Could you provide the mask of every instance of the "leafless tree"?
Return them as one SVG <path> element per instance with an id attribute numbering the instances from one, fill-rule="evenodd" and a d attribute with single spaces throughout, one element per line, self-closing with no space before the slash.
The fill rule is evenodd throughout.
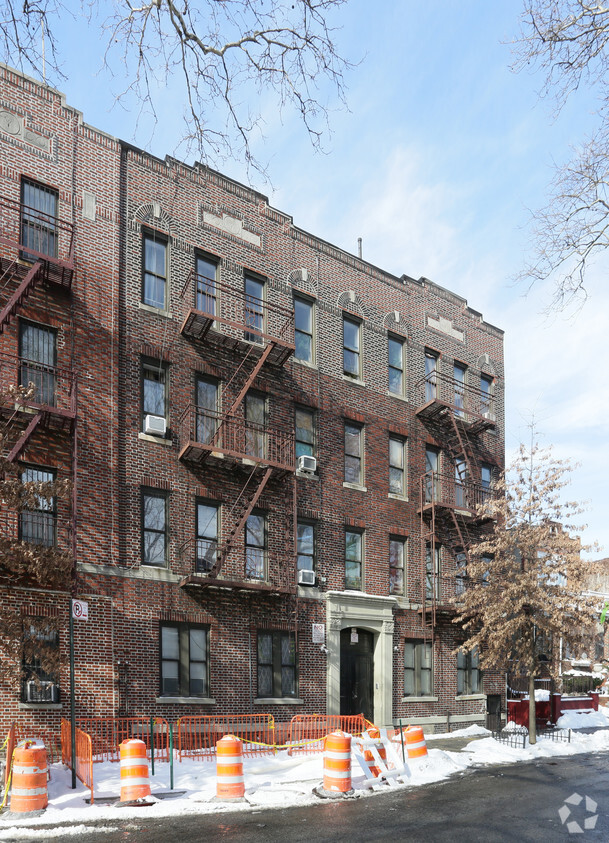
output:
<path id="1" fill-rule="evenodd" d="M 127 0 L 82 0 L 81 14 L 100 30 L 100 62 L 122 87 L 117 100 L 136 99 L 141 113 L 152 114 L 155 124 L 162 120 L 176 120 L 177 114 L 159 114 L 159 92 L 172 78 L 177 78 L 182 99 L 176 102 L 176 113 L 183 104 L 184 148 L 213 163 L 241 155 L 250 166 L 261 168 L 252 151 L 252 130 L 260 124 L 265 104 L 260 100 L 269 91 L 274 95 L 273 107 L 283 113 L 286 108 L 295 108 L 314 144 L 319 145 L 333 100 L 344 104 L 344 76 L 351 64 L 339 54 L 335 40 L 336 30 L 330 23 L 346 0 L 184 0 L 150 0 L 138 4 Z M 0 22 L 0 45 L 6 61 L 39 75 L 42 61 L 41 38 L 43 28 L 48 46 L 46 63 L 49 74 L 61 75 L 61 55 L 70 47 L 56 40 L 58 15 L 69 13 L 58 0 L 0 0 L 4 7 Z"/>
<path id="2" fill-rule="evenodd" d="M 542 70 L 545 80 L 541 94 L 553 98 L 556 111 L 560 111 L 568 98 L 584 86 L 595 94 L 598 100 L 597 125 L 592 137 L 584 138 L 566 165 L 557 167 L 546 206 L 533 214 L 533 257 L 521 276 L 531 282 L 549 279 L 556 280 L 554 297 L 550 307 L 563 307 L 577 299 L 586 300 L 586 276 L 592 260 L 609 246 L 609 35 L 609 5 L 583 0 L 525 0 L 520 36 L 516 43 L 516 70 L 531 66 Z"/>
<path id="3" fill-rule="evenodd" d="M 595 599 L 586 594 L 589 566 L 580 554 L 589 549 L 581 545 L 579 535 L 584 526 L 577 523 L 582 510 L 578 503 L 565 500 L 563 493 L 573 466 L 554 457 L 550 449 L 542 449 L 533 438 L 530 447 L 521 446 L 518 454 L 499 484 L 498 493 L 480 506 L 480 515 L 494 525 L 492 531 L 471 549 L 467 566 L 468 577 L 461 611 L 455 622 L 463 625 L 469 636 L 462 648 L 466 651 L 478 648 L 481 665 L 529 677 L 529 732 L 531 743 L 535 742 L 535 679 L 543 668 L 557 675 L 561 667 L 557 651 L 559 642 L 577 649 L 600 614 Z"/>

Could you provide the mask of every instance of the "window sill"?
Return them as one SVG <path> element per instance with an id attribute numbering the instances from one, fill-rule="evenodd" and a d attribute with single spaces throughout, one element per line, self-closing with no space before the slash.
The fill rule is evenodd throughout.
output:
<path id="1" fill-rule="evenodd" d="M 258 698 L 254 699 L 254 705 L 283 705 L 287 706 L 294 705 L 304 705 L 304 700 L 299 698 L 286 698 L 282 697 L 280 698 Z"/>
<path id="2" fill-rule="evenodd" d="M 299 359 L 295 357 L 293 359 L 296 364 L 301 365 L 314 370 L 317 370 L 318 368 L 317 364 L 315 362 L 311 362 Z"/>
<path id="3" fill-rule="evenodd" d="M 405 495 L 400 495 L 393 493 L 388 493 L 387 498 L 395 500 L 408 501 L 408 497 Z"/>
<path id="4" fill-rule="evenodd" d="M 342 378 L 345 382 L 364 387 L 366 386 L 366 383 L 358 378 L 351 377 L 343 373 Z"/>
<path id="5" fill-rule="evenodd" d="M 19 710 L 42 711 L 54 711 L 61 710 L 64 704 L 60 703 L 27 703 L 19 702 L 18 706 Z"/>
<path id="6" fill-rule="evenodd" d="M 143 310 L 169 319 L 173 318 L 172 312 L 164 309 L 148 305 L 142 302 L 138 302 L 138 307 Z"/>
<path id="7" fill-rule="evenodd" d="M 349 483 L 347 482 L 343 482 L 343 487 L 346 488 L 363 492 L 368 492 L 367 487 L 361 485 Z"/>
<path id="8" fill-rule="evenodd" d="M 215 699 L 206 697 L 193 697 L 171 696 L 158 696 L 155 700 L 156 704 L 167 704 L 190 705 L 194 704 L 207 705 L 215 705 L 216 703 Z"/>
<path id="9" fill-rule="evenodd" d="M 152 435 L 141 432 L 138 433 L 138 438 L 144 441 L 152 442 L 158 444 L 166 446 L 171 446 L 172 442 L 171 438 L 167 438 L 159 436 Z"/>
<path id="10" fill-rule="evenodd" d="M 401 401 L 405 403 L 409 403 L 407 396 L 405 395 L 400 394 L 392 392 L 388 390 L 386 394 L 390 397 L 394 398 Z"/>
<path id="11" fill-rule="evenodd" d="M 478 700 L 482 700 L 486 699 L 486 694 L 471 694 L 469 695 L 459 695 L 455 696 L 455 701 L 461 700 L 465 701 Z"/>
<path id="12" fill-rule="evenodd" d="M 440 697 L 434 696 L 424 696 L 420 697 L 408 696 L 407 697 L 403 697 L 401 701 L 404 703 L 407 702 L 438 702 Z"/>

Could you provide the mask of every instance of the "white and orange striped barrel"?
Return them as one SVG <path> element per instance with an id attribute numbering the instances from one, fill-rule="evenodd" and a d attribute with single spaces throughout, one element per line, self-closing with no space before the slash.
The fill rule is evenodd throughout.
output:
<path id="1" fill-rule="evenodd" d="M 424 737 L 423 729 L 419 727 L 408 726 L 404 731 L 404 735 L 406 740 L 408 758 L 411 759 L 423 757 L 428 755 L 426 744 Z"/>
<path id="2" fill-rule="evenodd" d="M 245 793 L 245 788 L 243 770 L 243 756 L 242 741 L 234 735 L 226 735 L 217 742 L 216 747 L 217 781 L 216 795 L 218 799 L 225 799 L 242 798 Z"/>
<path id="3" fill-rule="evenodd" d="M 146 752 L 146 745 L 142 740 L 136 739 L 124 740 L 120 745 L 120 773 L 121 781 L 120 802 L 129 802 L 150 796 L 151 792 L 148 770 L 148 764 Z"/>
<path id="4" fill-rule="evenodd" d="M 340 730 L 328 735 L 325 740 L 324 755 L 324 772 L 323 787 L 325 791 L 344 793 L 351 790 L 351 736 Z"/>
<path id="5" fill-rule="evenodd" d="M 12 779 L 10 811 L 17 813 L 27 813 L 46 809 L 48 802 L 47 779 L 48 775 L 47 760 L 47 752 L 42 741 L 24 740 L 17 745 L 13 752 Z"/>

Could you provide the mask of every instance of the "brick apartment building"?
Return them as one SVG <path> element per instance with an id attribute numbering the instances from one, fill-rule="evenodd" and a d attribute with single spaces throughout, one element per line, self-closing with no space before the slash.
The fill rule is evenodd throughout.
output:
<path id="1" fill-rule="evenodd" d="M 474 505 L 490 491 L 504 458 L 503 335 L 460 297 L 424 278 L 396 277 L 298 228 L 289 215 L 270 207 L 265 196 L 201 165 L 162 160 L 87 125 L 61 94 L 0 65 L 1 384 L 35 382 L 38 391 L 28 406 L 4 405 L 12 435 L 10 456 L 26 479 L 73 479 L 72 495 L 20 515 L 2 510 L 2 531 L 12 538 L 74 550 L 74 596 L 88 602 L 88 621 L 75 621 L 76 716 L 157 715 L 174 720 L 185 714 L 269 712 L 281 722 L 303 712 L 363 713 L 383 727 L 400 718 L 431 730 L 484 721 L 487 704 L 504 698 L 504 677 L 479 671 L 476 656 L 456 656 L 459 637 L 454 604 L 467 585 L 467 549 L 478 530 Z M 36 661 L 2 689 L 2 719 L 48 730 L 69 714 L 68 627 L 69 593 L 9 585 L 3 579 L 1 610 L 20 614 L 25 629 L 44 629 L 44 618 L 55 617 L 63 666 L 58 674 L 34 680 Z"/>

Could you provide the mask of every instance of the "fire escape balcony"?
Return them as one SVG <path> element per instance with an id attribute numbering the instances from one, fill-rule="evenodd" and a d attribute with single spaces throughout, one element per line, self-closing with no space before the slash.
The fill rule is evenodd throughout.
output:
<path id="1" fill-rule="evenodd" d="M 486 430 L 495 428 L 496 424 L 493 396 L 479 388 L 459 381 L 452 377 L 437 371 L 427 375 L 415 384 L 415 393 L 418 397 L 418 407 L 415 413 L 423 420 L 438 420 L 450 412 L 458 423 L 464 426 L 470 434 L 476 435 Z"/>
<path id="2" fill-rule="evenodd" d="M 204 539 L 194 539 L 185 543 L 180 550 L 180 558 L 185 570 L 190 568 L 191 572 L 183 577 L 179 587 L 189 587 L 263 592 L 270 594 L 287 594 L 296 592 L 296 576 L 293 554 L 287 553 L 271 553 L 255 548 L 247 548 L 239 554 L 234 553 L 227 557 L 220 576 L 214 572 L 214 567 L 221 550 L 216 544 Z"/>
<path id="3" fill-rule="evenodd" d="M 40 280 L 67 290 L 71 288 L 74 269 L 74 225 L 57 217 L 52 216 L 19 201 L 0 196 L 0 265 L 2 279 L 12 278 L 23 280 L 33 265 L 40 264 Z"/>
<path id="4" fill-rule="evenodd" d="M 454 574 L 450 576 L 432 576 L 429 570 L 423 586 L 420 579 L 415 582 L 416 593 L 422 595 L 418 610 L 420 614 L 430 614 L 434 613 L 438 615 L 453 616 L 462 608 L 467 589 L 472 587 L 472 580 L 465 575 Z"/>
<path id="5" fill-rule="evenodd" d="M 194 306 L 188 309 L 180 330 L 185 336 L 198 341 L 206 339 L 238 351 L 242 354 L 247 353 L 266 352 L 266 360 L 273 365 L 282 366 L 295 351 L 294 338 L 294 311 L 268 302 L 231 285 L 198 274 L 192 271 L 189 275 L 182 291 L 182 298 L 190 289 L 194 299 Z"/>
<path id="6" fill-rule="evenodd" d="M 4 415 L 16 416 L 22 420 L 34 415 L 40 415 L 44 426 L 71 431 L 76 417 L 76 377 L 74 372 L 21 357 L 0 352 L 0 392 L 2 399 L 0 410 Z M 34 388 L 32 395 L 24 401 L 11 399 L 8 392 L 9 388 L 18 385 L 27 386 L 32 383 Z"/>
<path id="7" fill-rule="evenodd" d="M 420 500 L 419 515 L 431 515 L 432 511 L 450 511 L 457 517 L 471 521 L 478 520 L 478 507 L 492 499 L 497 494 L 493 489 L 482 485 L 467 478 L 457 479 L 454 474 L 445 474 L 438 472 L 428 472 L 420 478 Z"/>
<path id="8" fill-rule="evenodd" d="M 295 433 L 286 433 L 264 425 L 254 423 L 240 417 L 219 414 L 192 404 L 187 407 L 180 420 L 180 440 L 182 444 L 179 458 L 200 465 L 210 460 L 216 464 L 241 464 L 245 466 L 257 465 L 263 468 L 272 468 L 279 474 L 295 472 Z"/>

